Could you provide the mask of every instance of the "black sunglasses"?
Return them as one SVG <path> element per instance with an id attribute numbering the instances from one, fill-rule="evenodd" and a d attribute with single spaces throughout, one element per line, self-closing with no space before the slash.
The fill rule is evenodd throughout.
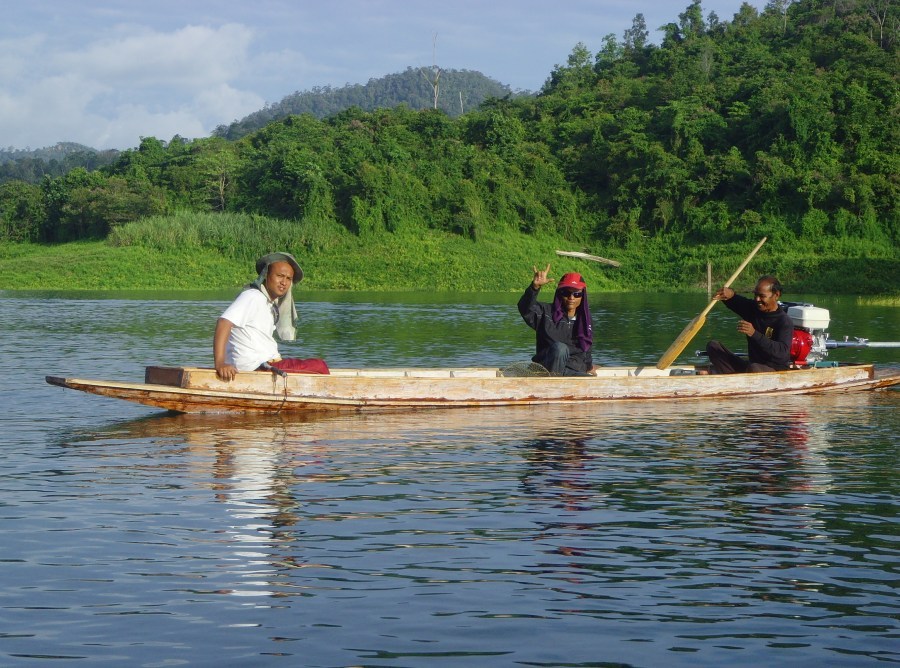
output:
<path id="1" fill-rule="evenodd" d="M 563 294 L 564 297 L 569 297 L 580 298 L 584 295 L 582 291 L 565 291 Z"/>

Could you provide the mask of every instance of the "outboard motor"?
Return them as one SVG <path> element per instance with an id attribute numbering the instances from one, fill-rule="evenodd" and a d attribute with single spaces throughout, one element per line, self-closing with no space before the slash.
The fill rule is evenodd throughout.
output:
<path id="1" fill-rule="evenodd" d="M 828 357 L 826 342 L 828 338 L 827 329 L 830 323 L 830 314 L 827 309 L 819 308 L 807 303 L 800 303 L 782 302 L 791 318 L 794 325 L 794 330 L 791 348 L 791 358 L 796 366 L 807 366 Z"/>
<path id="2" fill-rule="evenodd" d="M 807 366 L 809 363 L 807 359 L 813 347 L 813 338 L 811 333 L 801 328 L 795 327 L 793 331 L 792 342 L 790 350 L 791 360 L 795 366 Z"/>

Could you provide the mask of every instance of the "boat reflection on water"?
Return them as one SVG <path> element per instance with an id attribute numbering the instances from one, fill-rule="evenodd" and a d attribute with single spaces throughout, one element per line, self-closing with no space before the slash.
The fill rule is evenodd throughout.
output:
<path id="1" fill-rule="evenodd" d="M 568 593 L 593 601 L 598 579 L 611 591 L 633 587 L 637 578 L 683 577 L 680 565 L 715 560 L 725 572 L 740 572 L 752 559 L 753 550 L 803 562 L 809 546 L 794 543 L 830 533 L 821 512 L 834 482 L 829 465 L 831 423 L 844 415 L 865 409 L 871 400 L 845 396 L 813 402 L 800 398 L 712 402 L 699 406 L 648 404 L 596 418 L 570 416 L 568 430 L 552 424 L 521 444 L 524 462 L 519 489 L 534 502 L 531 511 L 536 529 L 527 536 L 547 555 L 539 564 L 542 571 L 566 582 Z"/>
<path id="2" fill-rule="evenodd" d="M 640 515 L 655 523 L 678 522 L 679 509 L 708 510 L 709 527 L 751 510 L 763 531 L 761 516 L 785 512 L 814 531 L 816 512 L 804 510 L 814 496 L 830 490 L 829 455 L 831 426 L 843 416 L 883 400 L 874 394 L 850 394 L 819 397 L 774 397 L 704 402 L 650 402 L 583 407 L 579 405 L 381 412 L 322 416 L 224 415 L 157 415 L 80 434 L 86 440 L 135 441 L 145 448 L 163 448 L 169 464 L 178 460 L 198 487 L 207 487 L 226 508 L 228 524 L 216 530 L 229 547 L 227 568 L 243 585 L 220 593 L 270 597 L 307 595 L 351 585 L 358 572 L 347 565 L 348 550 L 377 553 L 393 540 L 404 543 L 419 535 L 452 542 L 452 532 L 441 538 L 425 515 L 451 516 L 483 493 L 505 490 L 507 500 L 490 499 L 483 512 L 502 502 L 503 512 L 521 515 L 512 525 L 532 522 L 531 541 L 555 536 L 556 550 L 567 555 L 580 554 L 579 540 L 560 539 L 560 534 L 586 536 L 602 525 L 627 538 L 630 522 Z M 328 577 L 312 570 L 297 578 L 298 569 L 330 569 Z M 513 471 L 512 488 L 503 478 Z M 516 480 L 521 498 L 513 499 Z"/>
<path id="3" fill-rule="evenodd" d="M 829 422 L 843 411 L 855 411 L 872 402 L 870 397 L 838 395 L 811 400 L 806 397 L 756 398 L 704 402 L 700 404 L 652 403 L 605 407 L 600 414 L 584 415 L 570 409 L 566 414 L 535 428 L 533 437 L 521 442 L 526 465 L 521 477 L 523 492 L 540 495 L 541 486 L 597 494 L 596 486 L 582 481 L 587 463 L 613 469 L 639 457 L 663 484 L 667 467 L 680 477 L 692 469 L 698 476 L 692 483 L 708 486 L 723 482 L 720 475 L 727 475 L 727 493 L 733 495 L 755 491 L 768 494 L 793 491 L 826 492 L 830 486 L 827 458 L 829 443 Z M 719 465 L 701 466 L 715 459 Z M 577 497 L 566 502 L 577 507 Z M 699 475 L 705 467 L 706 477 Z"/>

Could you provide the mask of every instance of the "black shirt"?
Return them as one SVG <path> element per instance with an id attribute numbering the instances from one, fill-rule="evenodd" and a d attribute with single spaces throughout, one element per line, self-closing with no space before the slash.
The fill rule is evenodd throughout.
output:
<path id="1" fill-rule="evenodd" d="M 789 315 L 781 308 L 773 312 L 761 312 L 754 300 L 735 294 L 732 298 L 724 301 L 725 306 L 752 324 L 756 331 L 753 336 L 748 337 L 748 362 L 764 364 L 778 370 L 788 369 L 791 365 L 790 351 L 792 342 L 794 325 Z"/>

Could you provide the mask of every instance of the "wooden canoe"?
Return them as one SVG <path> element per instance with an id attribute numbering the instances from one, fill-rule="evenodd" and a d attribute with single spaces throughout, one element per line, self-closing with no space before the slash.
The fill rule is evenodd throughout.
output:
<path id="1" fill-rule="evenodd" d="M 596 377 L 509 377 L 496 368 L 431 368 L 333 369 L 330 375 L 292 374 L 284 377 L 268 372 L 242 372 L 232 382 L 218 380 L 213 369 L 185 367 L 147 367 L 144 384 L 47 376 L 46 381 L 50 384 L 183 413 L 333 411 L 352 410 L 557 404 L 573 402 L 596 403 L 615 401 L 661 401 L 711 399 L 772 394 L 807 394 L 875 390 L 900 384 L 900 369 L 877 373 L 873 365 L 859 364 L 766 373 L 726 375 L 695 375 L 693 367 L 672 367 L 660 371 L 655 366 L 603 367 Z"/>

